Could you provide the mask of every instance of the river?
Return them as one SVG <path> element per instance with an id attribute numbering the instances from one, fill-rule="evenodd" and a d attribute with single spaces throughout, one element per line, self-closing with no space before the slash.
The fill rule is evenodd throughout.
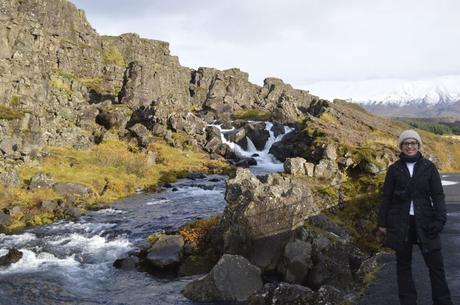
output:
<path id="1" fill-rule="evenodd" d="M 222 213 L 225 206 L 224 194 L 226 176 L 211 175 L 197 180 L 184 179 L 173 184 L 173 188 L 154 194 L 138 194 L 113 204 L 109 208 L 85 213 L 78 221 L 60 221 L 50 225 L 30 228 L 14 235 L 0 235 L 1 255 L 6 254 L 6 248 L 15 247 L 24 253 L 23 258 L 17 263 L 6 269 L 0 269 L 0 305 L 73 304 L 194 304 L 180 295 L 181 288 L 193 277 L 186 277 L 173 280 L 161 280 L 143 272 L 118 270 L 112 266 L 114 260 L 139 247 L 145 242 L 147 235 L 163 230 L 173 230 L 188 222 L 213 215 Z"/>
<path id="2" fill-rule="evenodd" d="M 177 229 L 182 225 L 198 219 L 222 213 L 226 204 L 224 197 L 226 176 L 209 175 L 200 179 L 182 179 L 164 191 L 152 194 L 140 193 L 115 203 L 105 209 L 87 212 L 76 221 L 59 221 L 50 225 L 29 228 L 12 235 L 0 234 L 0 256 L 5 255 L 10 247 L 14 247 L 23 252 L 23 258 L 7 268 L 0 268 L 0 305 L 47 305 L 66 304 L 155 305 L 172 304 L 183 305 L 197 304 L 184 298 L 180 293 L 185 284 L 197 277 L 182 277 L 171 280 L 156 278 L 148 273 L 118 270 L 112 266 L 114 261 L 130 252 L 141 248 L 149 234 Z M 281 140 L 283 135 L 275 136 L 271 129 L 273 125 L 267 122 L 266 129 L 271 134 L 263 151 L 257 151 L 251 141 L 247 152 L 236 144 L 230 142 L 222 135 L 223 141 L 231 146 L 240 157 L 249 157 L 254 155 L 258 162 L 257 166 L 252 167 L 252 171 L 259 174 L 282 170 L 282 164 L 275 159 L 268 152 L 272 144 Z M 293 130 L 285 126 L 285 134 Z M 223 134 L 231 130 L 222 130 Z"/>

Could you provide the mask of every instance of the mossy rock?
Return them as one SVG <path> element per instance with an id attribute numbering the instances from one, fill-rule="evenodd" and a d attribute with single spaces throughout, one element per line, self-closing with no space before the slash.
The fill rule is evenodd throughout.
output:
<path id="1" fill-rule="evenodd" d="M 208 273 L 219 259 L 214 256 L 210 256 L 206 255 L 205 256 L 195 255 L 190 255 L 183 260 L 179 269 L 179 275 L 184 276 L 190 276 L 192 275 Z"/>

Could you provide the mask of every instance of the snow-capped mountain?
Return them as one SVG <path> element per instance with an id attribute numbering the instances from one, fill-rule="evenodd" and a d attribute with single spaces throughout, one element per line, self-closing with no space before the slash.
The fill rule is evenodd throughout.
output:
<path id="1" fill-rule="evenodd" d="M 410 81 L 398 79 L 371 80 L 356 82 L 325 82 L 313 84 L 309 86 L 305 86 L 311 93 L 330 99 L 338 98 L 352 101 L 358 103 L 369 111 L 380 115 L 387 116 L 426 117 L 455 116 L 460 117 L 460 75 L 454 75 L 425 80 Z"/>

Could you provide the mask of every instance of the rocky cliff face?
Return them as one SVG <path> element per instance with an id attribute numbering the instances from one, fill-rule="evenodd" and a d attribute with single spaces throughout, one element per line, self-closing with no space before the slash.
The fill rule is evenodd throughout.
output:
<path id="1" fill-rule="evenodd" d="M 46 145 L 69 145 L 77 147 L 87 147 L 101 140 L 108 129 L 115 129 L 117 136 L 127 138 L 138 135 L 128 129 L 137 124 L 143 125 L 147 130 L 144 134 L 144 139 L 154 136 L 166 138 L 172 145 L 171 132 L 181 132 L 181 126 L 218 120 L 224 122 L 236 116 L 248 118 L 262 114 L 264 118 L 283 123 L 294 123 L 302 120 L 311 102 L 320 100 L 305 91 L 297 90 L 277 79 L 266 79 L 262 87 L 252 84 L 248 80 L 248 74 L 237 69 L 221 71 L 209 68 L 194 70 L 181 66 L 177 57 L 171 56 L 167 42 L 144 39 L 135 34 L 125 34 L 118 37 L 99 36 L 88 23 L 83 12 L 66 0 L 1 0 L 0 5 L 0 76 L 0 103 L 2 113 L 0 117 L 1 151 L 4 156 L 1 167 L 11 167 L 18 163 L 40 157 Z M 189 134 L 195 144 L 204 148 L 208 142 L 203 132 Z M 198 119 L 189 120 L 186 113 L 195 113 Z"/>

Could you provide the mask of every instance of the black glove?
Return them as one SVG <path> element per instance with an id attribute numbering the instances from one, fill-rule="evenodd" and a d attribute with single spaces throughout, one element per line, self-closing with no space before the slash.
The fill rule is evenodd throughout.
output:
<path id="1" fill-rule="evenodd" d="M 444 225 L 443 223 L 438 221 L 434 221 L 425 226 L 424 229 L 428 236 L 428 237 L 433 238 L 437 236 L 442 230 Z"/>

